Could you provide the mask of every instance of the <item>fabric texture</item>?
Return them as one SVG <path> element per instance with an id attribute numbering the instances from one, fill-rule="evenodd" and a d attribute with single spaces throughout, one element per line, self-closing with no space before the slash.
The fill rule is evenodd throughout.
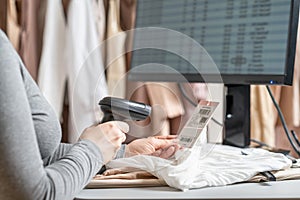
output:
<path id="1" fill-rule="evenodd" d="M 210 144 L 203 144 L 193 149 L 186 148 L 177 152 L 175 158 L 168 160 L 152 156 L 140 155 L 128 158 L 125 158 L 114 160 L 108 163 L 107 168 L 113 168 L 128 167 L 135 168 L 139 170 L 145 170 L 149 172 L 160 179 L 162 179 L 170 186 L 185 191 L 190 189 L 214 186 L 221 186 L 246 181 L 260 172 L 283 169 L 289 168 L 291 165 L 291 161 L 283 155 L 269 152 L 261 149 L 243 149 L 230 146 Z"/>
<path id="2" fill-rule="evenodd" d="M 74 143 L 85 128 L 99 122 L 101 118 L 101 112 L 98 106 L 98 101 L 107 95 L 107 88 L 99 38 L 97 33 L 95 16 L 93 12 L 92 5 L 93 0 L 83 1 L 78 0 L 70 1 L 67 11 L 67 16 L 65 20 L 63 5 L 60 0 L 48 1 L 46 23 L 44 33 L 44 47 L 40 64 L 39 79 L 38 83 L 42 91 L 56 111 L 58 117 L 61 117 L 63 103 L 65 94 L 66 82 L 67 85 L 69 108 L 68 142 Z"/>
<path id="3" fill-rule="evenodd" d="M 86 187 L 89 188 L 105 188 L 126 187 L 142 187 L 149 186 L 147 187 L 154 186 L 165 186 L 167 185 L 164 180 L 158 178 L 154 176 L 150 173 L 145 171 L 131 171 L 126 168 L 121 168 L 117 169 L 110 169 L 106 170 L 103 174 L 97 174 Z"/>
<path id="4" fill-rule="evenodd" d="M 40 64 L 39 67 L 38 85 L 41 90 L 43 94 L 49 102 L 53 107 L 55 111 L 58 118 L 62 112 L 63 100 L 64 102 L 65 83 L 67 75 L 67 70 L 64 52 L 65 51 L 66 31 L 66 27 L 63 6 L 62 8 L 61 0 L 53 0 L 51 1 L 47 1 L 47 6 L 45 26 L 43 40 L 43 46 Z"/>
<path id="5" fill-rule="evenodd" d="M 7 1 L 7 35 L 14 47 L 17 51 L 19 51 L 20 45 L 20 36 L 21 30 L 20 23 L 18 19 L 18 15 L 16 1 L 14 0 L 11 0 Z"/>
<path id="6" fill-rule="evenodd" d="M 89 184 L 85 187 L 90 189 L 109 188 L 122 188 L 127 187 L 125 188 L 132 187 L 134 188 L 139 187 L 152 187 L 165 186 L 167 185 L 164 180 L 155 178 L 154 176 L 152 179 L 144 179 L 140 178 L 136 179 L 104 179 L 106 180 L 99 179 L 97 179 L 97 177 L 92 180 L 89 183 Z"/>
<path id="7" fill-rule="evenodd" d="M 41 55 L 42 47 L 43 33 L 47 0 L 33 0 L 29 1 L 21 1 L 22 6 L 21 15 L 21 19 L 20 26 L 21 24 L 20 43 L 20 49 L 19 53 L 26 67 L 34 80 L 37 80 L 39 64 Z"/>
<path id="8" fill-rule="evenodd" d="M 271 146 L 275 146 L 275 131 L 276 117 L 273 103 L 271 99 L 265 86 L 264 86 L 255 85 L 251 86 L 251 104 L 250 108 L 251 120 L 251 124 L 250 128 L 251 132 L 251 138 L 256 140 L 261 141 Z"/>
<path id="9" fill-rule="evenodd" d="M 293 180 L 300 179 L 300 168 L 287 168 L 289 169 L 280 170 L 271 172 L 276 179 L 276 181 L 291 180 Z M 264 182 L 268 181 L 267 177 L 261 174 L 258 174 L 250 179 L 249 182 Z"/>
<path id="10" fill-rule="evenodd" d="M 97 33 L 95 21 L 91 4 L 92 0 L 84 1 L 78 0 L 70 1 L 68 12 L 67 40 L 66 51 L 71 53 L 65 56 L 68 60 L 68 80 L 69 102 L 70 109 L 69 120 L 69 141 L 72 142 L 76 141 L 78 137 L 85 128 L 93 124 L 100 122 L 102 114 L 98 105 L 98 103 L 103 97 L 107 96 L 107 87 L 103 62 L 101 54 L 102 46 L 100 46 L 99 37 Z"/>
<path id="11" fill-rule="evenodd" d="M 1 4 L 0 9 L 0 29 L 2 29 L 5 33 L 7 30 L 7 8 L 8 4 L 7 0 L 0 0 L 0 6 Z"/>
<path id="12" fill-rule="evenodd" d="M 4 33 L 0 30 L 0 88 L 1 92 L 0 97 L 0 127 L 1 131 L 0 138 L 0 199 L 4 199 L 8 200 L 13 199 L 72 199 L 92 178 L 98 171 L 103 163 L 101 153 L 96 145 L 90 141 L 84 140 L 78 142 L 73 145 L 60 143 L 61 134 L 60 125 L 55 113 L 44 97 L 41 94 L 38 87 L 28 72 Z"/>
<path id="13" fill-rule="evenodd" d="M 126 32 L 123 32 L 120 26 L 120 0 L 108 0 L 108 10 L 106 30 L 106 39 L 105 43 L 106 49 L 106 63 L 107 77 L 108 91 L 110 95 L 115 96 L 121 98 L 125 98 L 126 80 L 126 73 L 125 50 Z"/>
<path id="14" fill-rule="evenodd" d="M 99 0 L 97 1 L 92 1 L 93 12 L 96 23 L 97 34 L 99 38 L 99 42 L 101 42 L 105 39 L 105 35 L 106 17 L 106 13 L 104 5 L 104 1 L 99 1 Z"/>

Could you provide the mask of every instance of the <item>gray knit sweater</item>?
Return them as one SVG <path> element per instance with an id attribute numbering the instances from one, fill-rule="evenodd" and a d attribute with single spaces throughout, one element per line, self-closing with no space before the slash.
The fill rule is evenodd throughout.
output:
<path id="1" fill-rule="evenodd" d="M 0 199 L 10 200 L 11 199 L 57 199 L 61 200 L 68 199 L 72 199 L 86 185 L 102 166 L 102 158 L 101 153 L 95 144 L 89 141 L 84 140 L 72 145 L 60 143 L 61 135 L 61 130 L 59 122 L 54 112 L 51 107 L 40 93 L 39 89 L 29 74 L 4 33 L 0 29 Z"/>

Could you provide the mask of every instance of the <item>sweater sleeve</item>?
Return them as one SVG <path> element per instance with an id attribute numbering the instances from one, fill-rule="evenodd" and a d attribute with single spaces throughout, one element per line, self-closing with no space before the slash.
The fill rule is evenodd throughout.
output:
<path id="1" fill-rule="evenodd" d="M 0 199 L 61 199 L 72 199 L 91 179 L 102 166 L 102 157 L 100 152 L 96 145 L 90 141 L 83 140 L 69 147 L 63 145 L 59 145 L 58 138 L 60 138 L 60 134 L 56 127 L 58 127 L 57 120 L 53 114 L 48 115 L 42 111 L 50 109 L 48 104 L 42 104 L 38 93 L 33 93 L 29 97 L 28 92 L 32 91 L 31 89 L 36 87 L 32 82 L 24 80 L 25 73 L 27 73 L 18 56 L 4 34 L 0 30 L 0 119 Z M 43 159 L 54 154 L 57 156 L 45 167 L 43 163 Z M 32 112 L 33 106 L 37 105 L 41 106 Z"/>
<path id="2" fill-rule="evenodd" d="M 41 183 L 38 184 L 38 188 L 34 190 L 38 193 L 35 196 L 43 197 L 46 193 L 46 199 L 65 199 L 72 198 L 87 185 L 92 178 L 95 175 L 102 165 L 102 157 L 100 152 L 97 146 L 93 142 L 86 140 L 82 140 L 72 146 L 68 153 L 62 157 L 57 161 L 49 165 L 45 168 L 46 176 L 41 179 Z"/>
<path id="3" fill-rule="evenodd" d="M 53 154 L 45 158 L 43 158 L 43 159 L 44 166 L 46 166 L 51 164 L 55 162 L 64 156 L 69 152 L 73 145 L 73 144 L 64 143 L 60 143 L 58 147 L 54 152 Z"/>
<path id="4" fill-rule="evenodd" d="M 61 158 L 66 154 L 68 153 L 71 148 L 72 148 L 73 144 L 61 143 L 54 153 L 54 154 L 44 159 L 43 160 L 44 166 L 50 165 L 50 164 L 55 162 Z M 115 159 L 124 158 L 125 154 L 125 150 L 126 144 L 122 144 L 115 157 L 113 158 Z"/>

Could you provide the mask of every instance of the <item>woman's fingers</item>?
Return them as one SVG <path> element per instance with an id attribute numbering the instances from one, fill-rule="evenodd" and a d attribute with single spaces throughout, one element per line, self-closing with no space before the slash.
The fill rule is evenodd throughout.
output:
<path id="1" fill-rule="evenodd" d="M 160 139 L 176 139 L 177 137 L 177 135 L 165 135 L 163 136 L 154 136 L 155 138 Z"/>
<path id="2" fill-rule="evenodd" d="M 165 148 L 159 149 L 150 155 L 160 157 L 166 159 L 167 159 L 173 156 L 178 149 L 179 149 L 178 145 L 173 145 L 169 146 Z"/>

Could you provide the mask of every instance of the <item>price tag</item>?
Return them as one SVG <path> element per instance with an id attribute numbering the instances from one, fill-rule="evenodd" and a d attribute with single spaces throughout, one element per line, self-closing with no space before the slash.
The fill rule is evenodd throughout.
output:
<path id="1" fill-rule="evenodd" d="M 185 125 L 181 131 L 178 136 L 179 144 L 184 147 L 192 148 L 197 142 L 200 137 L 201 134 L 206 127 L 219 103 L 210 101 L 203 100 L 199 102 L 199 103 L 192 115 Z"/>

